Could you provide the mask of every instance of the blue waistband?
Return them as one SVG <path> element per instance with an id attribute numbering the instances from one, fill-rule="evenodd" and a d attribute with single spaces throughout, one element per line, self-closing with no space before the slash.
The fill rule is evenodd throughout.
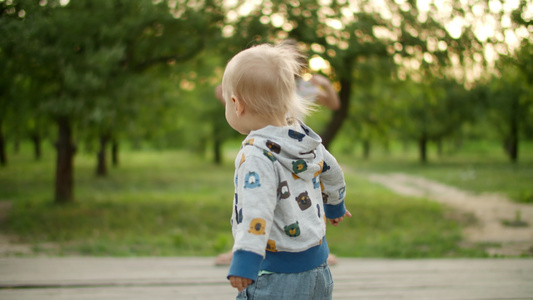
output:
<path id="1" fill-rule="evenodd" d="M 324 238 L 321 244 L 311 248 L 302 252 L 267 252 L 266 256 L 261 265 L 261 270 L 280 273 L 294 273 L 307 271 L 316 268 L 328 260 L 329 250 L 326 239 Z"/>
<path id="2" fill-rule="evenodd" d="M 240 250 L 234 252 L 228 276 L 237 276 L 256 280 L 258 276 L 259 270 L 280 273 L 295 273 L 307 271 L 315 268 L 326 262 L 329 254 L 329 249 L 325 237 L 324 237 L 321 244 L 301 252 L 266 252 L 266 256 L 264 260 L 261 256 L 252 252 Z"/>

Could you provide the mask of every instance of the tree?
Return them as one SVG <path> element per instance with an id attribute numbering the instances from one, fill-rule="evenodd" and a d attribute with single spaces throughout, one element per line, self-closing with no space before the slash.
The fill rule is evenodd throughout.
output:
<path id="1" fill-rule="evenodd" d="M 19 106 L 20 102 L 16 98 L 16 85 L 19 85 L 22 80 L 21 75 L 17 67 L 17 62 L 20 60 L 15 46 L 16 42 L 15 33 L 18 29 L 20 18 L 16 13 L 16 9 L 12 9 L 5 3 L 0 3 L 0 35 L 3 37 L 0 40 L 0 165 L 5 166 L 8 162 L 6 150 L 6 137 L 5 129 L 7 121 L 9 117 L 15 118 L 15 112 L 20 111 Z"/>
<path id="2" fill-rule="evenodd" d="M 489 92 L 486 99 L 488 108 L 487 117 L 503 141 L 503 147 L 511 162 L 516 162 L 519 157 L 519 139 L 526 136 L 533 123 L 532 119 L 533 95 L 531 86 L 533 82 L 533 75 L 531 67 L 532 62 L 531 53 L 531 44 L 525 40 L 515 56 L 502 57 L 498 62 L 498 66 L 499 74 L 493 76 L 489 84 Z"/>
<path id="3" fill-rule="evenodd" d="M 457 69 L 465 70 L 483 49 L 470 27 L 463 28 L 459 35 L 452 35 L 446 27 L 454 18 L 467 15 L 471 10 L 468 5 L 456 0 L 447 7 L 438 7 L 433 3 L 423 8 L 414 1 L 361 1 L 357 2 L 339 1 L 277 1 L 265 1 L 262 7 L 238 6 L 230 10 L 231 21 L 226 24 L 231 39 L 249 41 L 279 41 L 287 37 L 295 38 L 306 46 L 310 55 L 324 58 L 329 65 L 326 75 L 337 82 L 342 107 L 333 113 L 329 123 L 322 135 L 324 145 L 329 146 L 351 113 L 350 107 L 355 105 L 354 90 L 363 90 L 374 87 L 359 85 L 357 76 L 366 76 L 378 78 L 379 69 L 365 69 L 369 74 L 356 74 L 360 70 L 359 65 L 368 61 L 377 62 L 385 62 L 392 78 L 400 83 L 406 80 L 421 83 L 422 91 L 431 92 L 432 81 L 444 78 L 455 79 L 463 85 L 467 76 L 462 72 L 456 72 Z M 383 102 L 391 99 L 376 98 L 372 105 L 365 105 L 369 111 L 383 107 Z M 423 102 L 435 97 L 430 95 L 420 95 Z M 402 85 L 385 80 L 401 89 Z M 452 14 L 444 13 L 442 9 L 450 9 Z M 246 14 L 239 15 L 240 10 L 246 10 Z M 376 94 L 369 89 L 367 95 Z M 375 123 L 376 128 L 385 126 Z M 381 97 L 390 96 L 382 93 Z M 367 122 L 363 117 L 360 122 Z"/>
<path id="4" fill-rule="evenodd" d="M 131 101 L 146 101 L 142 99 L 126 97 L 124 86 L 133 74 L 141 73 L 158 64 L 185 61 L 195 56 L 204 48 L 207 37 L 218 29 L 214 25 L 219 17 L 216 3 L 210 0 L 203 3 L 182 3 L 172 6 L 174 2 L 160 1 L 78 0 L 63 4 L 59 1 L 37 2 L 20 0 L 1 4 L 22 17 L 17 25 L 19 29 L 17 37 L 18 50 L 34 67 L 26 72 L 34 81 L 46 83 L 46 88 L 38 106 L 55 120 L 58 130 L 55 202 L 61 203 L 73 201 L 73 160 L 76 148 L 73 141 L 75 124 L 86 124 L 89 119 L 96 123 L 102 136 L 106 137 L 115 125 L 111 120 L 129 108 L 135 107 Z M 95 118 L 98 112 L 104 112 L 100 118 Z"/>
<path id="5" fill-rule="evenodd" d="M 486 13 L 495 20 L 496 28 L 495 32 L 492 36 L 488 36 L 484 45 L 494 57 L 494 65 L 488 66 L 486 74 L 490 74 L 479 84 L 487 86 L 488 91 L 485 98 L 487 109 L 487 114 L 489 121 L 503 142 L 504 149 L 511 162 L 517 162 L 519 155 L 519 142 L 522 137 L 532 137 L 533 120 L 533 47 L 531 43 L 531 35 L 533 31 L 533 20 L 527 18 L 525 12 L 532 9 L 533 2 L 525 1 L 520 1 L 515 9 L 510 14 L 499 6 L 495 9 L 487 9 Z"/>

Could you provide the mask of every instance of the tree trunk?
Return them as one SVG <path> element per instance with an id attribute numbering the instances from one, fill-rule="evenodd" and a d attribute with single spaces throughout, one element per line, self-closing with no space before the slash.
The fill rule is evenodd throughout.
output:
<path id="1" fill-rule="evenodd" d="M 31 134 L 31 139 L 33 143 L 34 149 L 34 157 L 36 161 L 40 160 L 42 156 L 41 141 L 41 137 L 39 133 L 35 132 Z"/>
<path id="2" fill-rule="evenodd" d="M 97 167 L 96 174 L 98 177 L 102 177 L 106 176 L 108 172 L 106 156 L 106 150 L 109 139 L 110 139 L 109 134 L 102 134 L 100 137 L 100 147 L 97 156 Z"/>
<path id="3" fill-rule="evenodd" d="M 512 113 L 509 119 L 509 134 L 507 142 L 506 148 L 510 161 L 514 163 L 518 161 L 518 154 L 519 132 L 519 108 L 518 99 L 513 99 L 512 104 Z"/>
<path id="4" fill-rule="evenodd" d="M 370 147 L 371 149 L 370 141 L 367 139 L 366 138 L 363 142 L 363 158 L 366 160 L 368 160 L 370 155 Z"/>
<path id="5" fill-rule="evenodd" d="M 351 80 L 341 79 L 340 83 L 342 87 L 339 94 L 340 101 L 341 105 L 339 109 L 334 112 L 331 119 L 322 136 L 322 142 L 325 147 L 328 148 L 338 132 L 342 126 L 343 123 L 348 116 L 350 95 L 351 95 Z"/>
<path id="6" fill-rule="evenodd" d="M 214 141 L 214 160 L 215 164 L 219 165 L 222 164 L 222 152 L 221 147 L 222 149 L 222 143 L 220 139 L 218 138 L 217 137 Z"/>
<path id="7" fill-rule="evenodd" d="M 7 164 L 6 147 L 5 140 L 2 127 L 2 123 L 0 119 L 0 165 L 4 166 L 8 165 Z"/>
<path id="8" fill-rule="evenodd" d="M 420 162 L 424 164 L 427 162 L 427 138 L 425 133 L 421 133 L 423 134 L 419 137 L 419 154 Z"/>
<path id="9" fill-rule="evenodd" d="M 14 148 L 14 154 L 19 154 L 20 152 L 20 139 L 18 135 L 16 137 L 15 135 L 14 141 L 14 145 L 13 150 Z"/>
<path id="10" fill-rule="evenodd" d="M 220 126 L 219 127 L 218 121 L 213 122 L 214 126 L 213 127 L 213 152 L 214 162 L 217 166 L 218 165 L 222 164 L 222 142 Z"/>
<path id="11" fill-rule="evenodd" d="M 117 167 L 119 164 L 119 145 L 117 140 L 115 138 L 112 142 L 112 162 L 113 166 Z"/>
<path id="12" fill-rule="evenodd" d="M 518 125 L 516 120 L 512 120 L 514 121 L 511 121 L 511 127 L 508 140 L 507 141 L 506 146 L 506 150 L 509 157 L 510 161 L 514 163 L 517 162 L 518 158 L 518 146 L 519 142 L 518 133 Z"/>
<path id="13" fill-rule="evenodd" d="M 75 148 L 72 141 L 72 130 L 71 125 L 67 117 L 59 117 L 57 120 L 58 128 L 57 155 L 56 175 L 55 198 L 55 203 L 67 203 L 74 202 L 73 190 L 74 186 L 74 182 L 73 178 L 74 176 L 73 163 L 75 151 Z"/>

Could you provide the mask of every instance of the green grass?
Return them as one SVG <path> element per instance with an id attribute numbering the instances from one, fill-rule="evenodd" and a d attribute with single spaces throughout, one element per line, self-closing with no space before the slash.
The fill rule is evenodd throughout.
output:
<path id="1" fill-rule="evenodd" d="M 435 149 L 429 149 L 427 164 L 421 164 L 418 159 L 418 154 L 414 148 L 408 150 L 394 149 L 388 152 L 377 149 L 367 161 L 359 158 L 354 160 L 353 155 L 343 156 L 343 160 L 351 160 L 353 168 L 363 172 L 378 172 L 382 173 L 401 172 L 424 177 L 476 193 L 498 193 L 504 195 L 517 202 L 533 204 L 533 142 L 523 141 L 521 145 L 519 161 L 512 164 L 505 155 L 499 144 L 485 141 L 477 142 L 465 142 L 460 151 L 456 150 L 437 156 Z"/>
<path id="2" fill-rule="evenodd" d="M 77 154 L 75 162 L 75 203 L 66 205 L 53 205 L 54 154 L 52 148 L 45 149 L 45 155 L 39 163 L 33 160 L 29 149 L 23 148 L 20 154 L 10 156 L 9 166 L 0 168 L 0 201 L 11 201 L 12 207 L 8 219 L 2 226 L 2 231 L 19 237 L 20 241 L 33 245 L 36 254 L 63 255 L 129 256 L 171 256 L 214 255 L 231 249 L 232 241 L 230 224 L 233 176 L 232 156 L 236 150 L 232 148 L 226 151 L 226 162 L 220 166 L 213 165 L 208 159 L 183 151 L 126 151 L 121 154 L 121 166 L 111 169 L 107 178 L 97 178 L 94 174 L 95 156 L 82 153 Z M 489 191 L 506 192 L 510 183 L 526 192 L 531 191 L 531 170 L 533 159 L 513 166 L 504 161 L 473 159 L 466 155 L 449 156 L 423 166 L 402 156 L 384 156 L 366 161 L 341 154 L 338 161 L 357 171 L 347 173 L 347 206 L 354 216 L 336 227 L 328 227 L 328 242 L 333 253 L 341 256 L 364 257 L 485 257 L 482 245 L 466 248 L 462 246 L 461 228 L 470 222 L 468 218 L 460 217 L 440 204 L 423 199 L 413 199 L 396 195 L 378 185 L 369 182 L 364 176 L 364 172 L 382 172 L 399 171 L 421 175 L 461 187 L 483 189 L 484 179 L 493 178 Z M 457 178 L 467 168 L 474 168 L 477 178 L 461 186 Z"/>
<path id="3" fill-rule="evenodd" d="M 328 242 L 333 253 L 342 256 L 399 258 L 452 257 L 461 257 L 484 256 L 480 246 L 470 249 L 460 247 L 461 239 L 461 227 L 467 224 L 459 219 L 450 217 L 452 213 L 440 204 L 423 199 L 413 199 L 396 195 L 384 189 L 379 185 L 369 182 L 361 175 L 346 173 L 346 179 L 349 190 L 347 197 L 347 206 L 354 216 L 344 221 L 339 227 L 329 227 L 328 232 Z"/>
<path id="4" fill-rule="evenodd" d="M 232 170 L 230 165 L 216 166 L 194 155 L 184 152 L 128 152 L 122 154 L 123 163 L 119 168 L 111 169 L 108 178 L 94 177 L 93 157 L 82 155 L 76 156 L 75 183 L 76 203 L 65 205 L 54 205 L 52 200 L 53 190 L 53 165 L 42 162 L 33 162 L 26 157 L 15 157 L 8 167 L 0 170 L 0 200 L 11 200 L 13 206 L 7 224 L 7 232 L 20 236 L 23 242 L 32 243 L 40 251 L 47 251 L 41 244 L 52 242 L 60 244 L 60 249 L 49 250 L 54 254 L 116 255 L 120 256 L 137 255 L 214 255 L 230 247 L 232 241 L 229 224 L 232 196 Z"/>

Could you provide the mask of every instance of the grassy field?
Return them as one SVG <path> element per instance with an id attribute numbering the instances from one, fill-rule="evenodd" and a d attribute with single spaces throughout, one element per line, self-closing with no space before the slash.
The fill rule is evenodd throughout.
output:
<path id="1" fill-rule="evenodd" d="M 23 148 L 19 154 L 10 156 L 9 166 L 0 168 L 0 201 L 10 201 L 12 205 L 7 221 L 0 225 L 2 232 L 18 237 L 21 242 L 32 244 L 36 254 L 63 255 L 129 256 L 198 256 L 214 255 L 231 249 L 232 241 L 230 225 L 233 175 L 232 156 L 236 149 L 225 151 L 227 158 L 222 166 L 213 165 L 208 159 L 183 151 L 126 151 L 121 154 L 121 166 L 111 169 L 108 178 L 97 178 L 94 174 L 95 156 L 80 153 L 76 156 L 75 171 L 75 186 L 76 202 L 68 205 L 54 205 L 52 200 L 55 153 L 48 147 L 41 162 L 34 161 L 29 149 Z M 484 257 L 483 245 L 462 247 L 461 230 L 467 221 L 449 217 L 452 213 L 442 205 L 423 199 L 413 199 L 396 195 L 378 185 L 369 182 L 364 174 L 368 172 L 403 172 L 421 175 L 450 184 L 480 192 L 506 192 L 518 201 L 528 202 L 532 192 L 533 158 L 531 154 L 518 164 L 512 165 L 503 158 L 489 155 L 484 159 L 471 153 L 447 156 L 423 166 L 418 163 L 415 154 L 386 154 L 378 152 L 371 160 L 364 161 L 353 155 L 338 155 L 339 162 L 357 171 L 347 173 L 347 206 L 354 216 L 337 227 L 328 228 L 328 241 L 332 252 L 340 256 L 365 257 Z"/>
<path id="2" fill-rule="evenodd" d="M 387 151 L 380 149 L 375 149 L 368 160 L 360 159 L 360 156 L 347 155 L 341 156 L 343 161 L 352 161 L 351 165 L 360 171 L 377 172 L 381 173 L 400 172 L 421 176 L 477 193 L 499 193 L 507 196 L 514 201 L 524 203 L 533 203 L 533 142 L 521 142 L 519 159 L 517 163 L 511 163 L 506 156 L 498 143 L 483 141 L 465 142 L 460 150 L 448 151 L 439 156 L 436 150 L 430 147 L 428 151 L 428 161 L 425 165 L 419 162 L 417 153 L 414 145 L 408 150 L 403 149 L 398 145 L 394 145 Z"/>

